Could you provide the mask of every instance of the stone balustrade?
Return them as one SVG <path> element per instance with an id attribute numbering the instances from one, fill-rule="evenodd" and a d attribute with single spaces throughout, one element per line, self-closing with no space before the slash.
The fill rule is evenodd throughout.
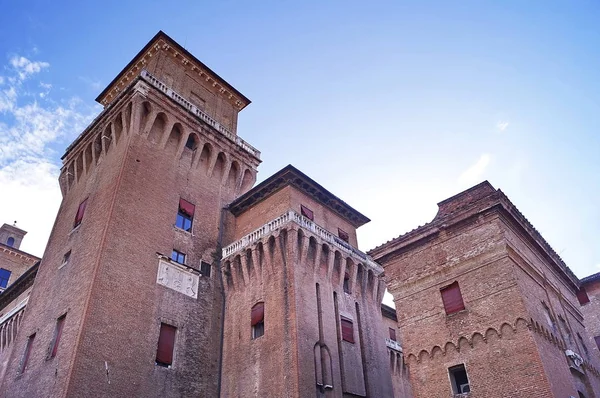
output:
<path id="1" fill-rule="evenodd" d="M 400 344 L 396 341 L 389 338 L 386 338 L 386 346 L 391 349 L 400 352 L 402 352 L 402 349 Z"/>

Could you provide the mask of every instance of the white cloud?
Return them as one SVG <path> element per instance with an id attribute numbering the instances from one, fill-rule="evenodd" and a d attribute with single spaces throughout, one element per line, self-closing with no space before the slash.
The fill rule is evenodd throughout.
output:
<path id="1" fill-rule="evenodd" d="M 20 80 L 24 80 L 31 75 L 38 73 L 45 68 L 49 68 L 50 64 L 46 62 L 33 62 L 22 56 L 14 56 L 10 59 L 10 63 L 17 72 Z"/>
<path id="2" fill-rule="evenodd" d="M 57 180 L 61 166 L 59 155 L 54 147 L 60 147 L 78 135 L 98 111 L 98 108 L 86 105 L 76 98 L 57 100 L 48 99 L 52 85 L 44 82 L 38 82 L 39 92 L 34 95 L 23 90 L 22 83 L 50 65 L 46 62 L 33 62 L 21 56 L 15 56 L 8 61 L 13 69 L 7 68 L 13 75 L 6 75 L 4 80 L 5 84 L 0 91 L 0 186 L 4 195 L 0 195 L 0 223 L 11 223 L 16 219 L 19 227 L 29 231 L 20 249 L 41 256 L 45 247 L 61 199 L 61 195 Z"/>
<path id="3" fill-rule="evenodd" d="M 496 125 L 496 128 L 501 132 L 505 131 L 509 125 L 509 122 L 507 121 L 498 121 Z"/>
<path id="4" fill-rule="evenodd" d="M 459 176 L 458 180 L 459 184 L 464 185 L 473 185 L 476 183 L 481 182 L 482 177 L 491 161 L 491 155 L 484 152 L 479 158 L 476 163 L 472 165 Z"/>

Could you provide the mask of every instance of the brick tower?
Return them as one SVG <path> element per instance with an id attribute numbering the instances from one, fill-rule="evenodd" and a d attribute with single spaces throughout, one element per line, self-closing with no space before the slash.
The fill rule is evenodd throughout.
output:
<path id="1" fill-rule="evenodd" d="M 385 289 L 381 267 L 357 249 L 356 229 L 369 220 L 294 167 L 287 166 L 234 201 L 229 207 L 227 246 L 223 250 L 222 264 L 226 288 L 225 339 L 223 345 L 223 397 L 393 397 L 392 384 L 381 311 L 381 302 Z"/>
<path id="2" fill-rule="evenodd" d="M 432 221 L 369 252 L 384 267 L 388 288 L 394 297 L 405 358 L 408 364 L 414 397 L 589 397 L 600 396 L 600 358 L 585 328 L 576 295 L 579 291 L 579 281 L 539 233 L 500 190 L 496 190 L 487 181 L 439 203 L 439 211 Z"/>
<path id="3" fill-rule="evenodd" d="M 237 115 L 250 101 L 165 34 L 160 31 L 134 58 L 97 98 L 105 109 L 65 151 L 60 181 L 63 198 L 35 283 L 0 392 L 2 396 L 18 397 L 217 396 L 219 392 L 223 305 L 223 291 L 218 270 L 213 267 L 219 245 L 222 208 L 254 184 L 260 153 L 236 135 Z"/>

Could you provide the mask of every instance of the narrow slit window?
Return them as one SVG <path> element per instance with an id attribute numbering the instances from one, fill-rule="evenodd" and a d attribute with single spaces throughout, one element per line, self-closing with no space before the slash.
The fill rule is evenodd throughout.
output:
<path id="1" fill-rule="evenodd" d="M 341 324 L 342 340 L 351 343 L 355 343 L 354 339 L 353 322 L 349 319 L 342 317 L 341 320 Z"/>
<path id="2" fill-rule="evenodd" d="M 78 208 L 74 222 L 73 228 L 75 228 L 80 225 L 83 219 L 86 208 L 87 203 L 87 199 L 85 199 L 85 200 L 81 202 Z"/>
<path id="3" fill-rule="evenodd" d="M 448 370 L 453 394 L 465 394 L 471 392 L 467 373 L 464 364 L 451 367 Z"/>
<path id="4" fill-rule="evenodd" d="M 19 369 L 19 373 L 23 373 L 26 370 L 30 356 L 32 348 L 32 347 L 36 334 L 34 333 L 28 337 L 24 353 L 21 362 Z"/>
<path id="5" fill-rule="evenodd" d="M 448 315 L 464 310 L 465 308 L 461 292 L 459 286 L 458 282 L 455 282 L 441 289 L 440 290 L 445 311 L 447 315 Z"/>
<path id="6" fill-rule="evenodd" d="M 314 221 L 314 215 L 312 210 L 303 205 L 301 205 L 301 215 L 312 221 Z"/>
<path id="7" fill-rule="evenodd" d="M 264 302 L 259 302 L 252 307 L 251 314 L 252 340 L 264 335 Z"/>
<path id="8" fill-rule="evenodd" d="M 56 356 L 61 338 L 62 336 L 66 315 L 63 315 L 57 319 L 54 335 L 51 345 L 51 348 L 49 354 L 49 358 L 53 358 Z"/>
<path id="9" fill-rule="evenodd" d="M 594 339 L 597 346 L 600 351 L 600 336 L 595 336 Z"/>
<path id="10" fill-rule="evenodd" d="M 195 206 L 189 202 L 183 199 L 180 199 L 179 204 L 178 211 L 176 219 L 176 227 L 188 232 L 191 232 L 193 219 L 195 210 Z"/>
<path id="11" fill-rule="evenodd" d="M 171 325 L 161 323 L 160 328 L 155 364 L 159 366 L 166 367 L 171 367 L 173 362 L 173 357 L 176 333 L 177 328 Z"/>
<path id="12" fill-rule="evenodd" d="M 64 254 L 61 266 L 60 267 L 66 266 L 69 263 L 71 255 L 71 250 L 70 250 Z"/>
<path id="13" fill-rule="evenodd" d="M 389 338 L 394 341 L 397 341 L 396 334 L 396 330 L 393 328 L 389 328 Z"/>
<path id="14" fill-rule="evenodd" d="M 172 251 L 171 260 L 172 260 L 178 263 L 185 265 L 186 255 L 185 253 L 180 252 L 176 250 L 174 250 Z"/>
<path id="15" fill-rule="evenodd" d="M 350 284 L 350 275 L 347 273 L 345 273 L 344 278 L 343 284 L 343 288 L 344 292 L 349 294 L 351 293 Z"/>

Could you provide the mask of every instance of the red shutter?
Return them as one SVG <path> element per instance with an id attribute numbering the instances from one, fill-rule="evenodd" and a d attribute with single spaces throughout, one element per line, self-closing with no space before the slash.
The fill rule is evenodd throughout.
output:
<path id="1" fill-rule="evenodd" d="M 78 208 L 78 210 L 75 218 L 74 227 L 78 226 L 81 222 L 83 218 L 85 212 L 87 200 L 86 198 L 83 202 L 81 202 Z"/>
<path id="2" fill-rule="evenodd" d="M 264 321 L 264 302 L 260 302 L 255 305 L 254 306 L 251 311 L 251 326 L 254 326 L 259 323 Z"/>
<path id="3" fill-rule="evenodd" d="M 342 339 L 347 342 L 354 343 L 353 325 L 352 321 L 349 320 L 344 318 L 341 318 L 341 325 Z"/>
<path id="4" fill-rule="evenodd" d="M 65 316 L 63 316 L 57 319 L 57 320 L 54 340 L 50 356 L 52 358 L 56 356 L 59 344 L 61 338 L 65 320 Z"/>
<path id="5" fill-rule="evenodd" d="M 305 217 L 312 221 L 314 221 L 314 218 L 313 211 L 309 209 L 303 205 L 301 205 L 301 215 Z"/>
<path id="6" fill-rule="evenodd" d="M 397 341 L 396 338 L 396 330 L 393 328 L 389 328 L 389 335 L 391 340 L 396 341 Z"/>
<path id="7" fill-rule="evenodd" d="M 338 235 L 340 238 L 346 242 L 350 241 L 349 240 L 349 236 L 348 233 L 339 228 L 338 229 Z"/>
<path id="8" fill-rule="evenodd" d="M 179 205 L 179 209 L 188 216 L 193 217 L 195 209 L 195 205 L 192 204 L 183 199 L 180 199 Z"/>
<path id="9" fill-rule="evenodd" d="M 444 306 L 446 314 L 451 314 L 465 309 L 463 301 L 458 282 L 455 282 L 450 285 L 446 287 L 441 289 L 441 293 Z"/>
<path id="10" fill-rule="evenodd" d="M 25 351 L 20 368 L 20 373 L 24 372 L 27 366 L 31 351 L 33 342 L 36 335 L 35 333 L 28 337 L 28 338 L 26 346 Z"/>
<path id="11" fill-rule="evenodd" d="M 167 324 L 161 323 L 158 345 L 156 357 L 156 362 L 165 365 L 171 365 L 173 360 L 173 355 L 175 339 L 176 329 L 175 327 Z"/>
<path id="12" fill-rule="evenodd" d="M 580 304 L 581 305 L 583 305 L 589 303 L 590 300 L 584 287 L 582 286 L 577 292 L 577 297 Z"/>

